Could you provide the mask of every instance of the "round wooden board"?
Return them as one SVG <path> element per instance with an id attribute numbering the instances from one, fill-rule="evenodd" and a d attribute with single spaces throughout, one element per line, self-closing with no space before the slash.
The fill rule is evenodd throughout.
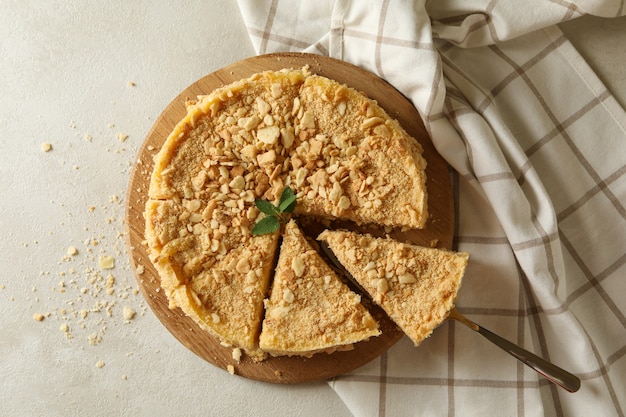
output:
<path id="1" fill-rule="evenodd" d="M 254 57 L 238 62 L 206 76 L 191 85 L 170 103 L 156 121 L 140 149 L 136 164 L 131 174 L 126 203 L 126 239 L 134 270 L 143 269 L 143 273 L 135 273 L 139 288 L 153 311 L 166 328 L 186 347 L 209 362 L 225 370 L 228 365 L 233 365 L 237 375 L 261 381 L 276 383 L 298 383 L 330 378 L 353 370 L 371 361 L 386 351 L 404 335 L 379 308 L 369 306 L 381 325 L 382 335 L 355 345 L 353 350 L 329 354 L 319 353 L 310 358 L 294 357 L 270 357 L 259 364 L 244 356 L 239 364 L 232 359 L 232 349 L 224 347 L 214 338 L 203 330 L 179 309 L 169 310 L 167 297 L 160 289 L 159 277 L 148 257 L 145 244 L 143 211 L 147 199 L 150 177 L 153 167 L 153 159 L 174 127 L 186 114 L 185 101 L 210 92 L 215 89 L 265 70 L 278 70 L 284 68 L 300 68 L 308 64 L 311 72 L 330 78 L 359 90 L 375 100 L 393 117 L 397 119 L 408 133 L 419 140 L 424 149 L 424 156 L 427 161 L 427 181 L 430 217 L 425 229 L 391 233 L 396 238 L 425 246 L 432 245 L 449 249 L 452 244 L 454 221 L 454 207 L 448 167 L 430 141 L 418 113 L 409 100 L 382 79 L 360 68 L 335 59 L 316 55 L 296 53 L 282 53 Z M 375 227 L 364 231 L 380 233 Z"/>

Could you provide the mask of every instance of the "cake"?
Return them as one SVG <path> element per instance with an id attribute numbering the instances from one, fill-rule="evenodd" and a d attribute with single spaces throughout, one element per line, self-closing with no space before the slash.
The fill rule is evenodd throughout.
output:
<path id="1" fill-rule="evenodd" d="M 467 253 L 419 246 L 403 243 L 390 238 L 380 238 L 345 230 L 324 230 L 317 239 L 325 241 L 340 262 L 357 282 L 417 346 L 438 326 L 447 318 L 455 303 L 469 257 Z"/>
<path id="2" fill-rule="evenodd" d="M 353 344 L 379 335 L 378 323 L 361 303 L 361 297 L 352 291 L 326 263 L 307 239 L 292 219 L 285 227 L 281 248 L 270 295 L 265 304 L 266 311 L 260 336 L 260 349 L 276 356 L 287 355 L 310 356 L 319 352 L 331 353 L 336 350 L 349 350 Z"/>
<path id="3" fill-rule="evenodd" d="M 179 308 L 225 345 L 243 348 L 253 359 L 260 360 L 266 356 L 257 344 L 264 313 L 263 303 L 271 281 L 273 263 L 279 250 L 280 232 L 259 236 L 252 235 L 251 228 L 264 216 L 255 205 L 257 198 L 276 203 L 285 186 L 291 187 L 298 197 L 294 215 L 347 220 L 357 223 L 408 228 L 422 228 L 428 218 L 425 167 L 421 145 L 412 138 L 374 101 L 347 86 L 314 74 L 303 68 L 259 73 L 187 102 L 187 114 L 173 129 L 155 158 L 145 210 L 145 233 L 149 256 L 159 274 L 160 282 L 172 308 Z"/>

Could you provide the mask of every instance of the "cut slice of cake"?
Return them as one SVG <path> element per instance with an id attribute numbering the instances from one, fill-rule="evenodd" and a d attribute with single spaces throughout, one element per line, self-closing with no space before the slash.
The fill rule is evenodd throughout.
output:
<path id="1" fill-rule="evenodd" d="M 223 345 L 242 348 L 253 360 L 261 360 L 267 355 L 258 349 L 258 337 L 264 312 L 263 301 L 267 294 L 279 237 L 278 233 L 259 236 L 243 235 L 239 229 L 233 227 L 220 241 L 207 239 L 207 232 L 199 221 L 191 232 L 187 231 L 188 218 L 196 211 L 189 212 L 189 208 L 171 201 L 151 200 L 147 205 L 146 238 L 151 248 L 151 260 L 159 273 L 160 283 L 168 298 L 170 308 L 179 307 L 202 328 L 219 339 Z M 202 208 L 198 207 L 197 212 L 201 212 Z M 221 210 L 219 206 L 214 211 Z"/>
<path id="2" fill-rule="evenodd" d="M 316 353 L 350 349 L 354 343 L 379 335 L 378 323 L 360 303 L 361 297 L 352 291 L 348 287 L 326 263 L 311 245 L 292 219 L 285 228 L 277 266 L 270 296 L 265 302 L 266 312 L 260 337 L 260 348 L 275 356 L 288 355 L 311 356 Z"/>
<path id="3" fill-rule="evenodd" d="M 334 231 L 326 230 L 317 238 L 326 242 L 339 261 L 360 285 L 371 297 L 407 335 L 417 347 L 433 330 L 443 322 L 454 307 L 470 254 L 407 244 L 388 238 L 376 238 L 370 235 L 346 231 Z"/>

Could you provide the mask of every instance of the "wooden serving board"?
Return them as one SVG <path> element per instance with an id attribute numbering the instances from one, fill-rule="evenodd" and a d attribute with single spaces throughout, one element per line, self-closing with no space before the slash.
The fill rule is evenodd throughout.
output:
<path id="1" fill-rule="evenodd" d="M 145 244 L 143 211 L 147 199 L 150 177 L 153 167 L 153 159 L 174 127 L 186 114 L 185 101 L 210 92 L 215 89 L 265 70 L 278 70 L 284 68 L 300 68 L 308 64 L 310 71 L 348 85 L 376 100 L 392 117 L 396 118 L 408 133 L 419 140 L 424 149 L 424 156 L 427 162 L 427 181 L 430 217 L 425 229 L 391 233 L 395 238 L 427 246 L 432 245 L 451 249 L 454 224 L 454 208 L 448 166 L 436 151 L 430 141 L 417 111 L 405 97 L 383 80 L 365 70 L 338 60 L 316 55 L 296 53 L 283 53 L 254 57 L 238 62 L 206 76 L 191 85 L 170 103 L 156 121 L 141 148 L 130 179 L 126 203 L 126 240 L 140 290 L 155 314 L 167 329 L 186 347 L 209 362 L 225 370 L 228 365 L 233 365 L 237 375 L 257 380 L 276 383 L 297 383 L 325 379 L 351 371 L 371 361 L 386 351 L 404 335 L 379 308 L 369 306 L 381 325 L 382 335 L 357 344 L 353 350 L 329 354 L 319 353 L 310 358 L 294 357 L 270 357 L 259 364 L 244 356 L 239 364 L 232 359 L 232 349 L 224 347 L 214 338 L 203 330 L 179 309 L 169 310 L 167 297 L 161 289 L 159 277 L 148 257 Z M 372 228 L 366 231 L 379 234 L 378 230 Z"/>

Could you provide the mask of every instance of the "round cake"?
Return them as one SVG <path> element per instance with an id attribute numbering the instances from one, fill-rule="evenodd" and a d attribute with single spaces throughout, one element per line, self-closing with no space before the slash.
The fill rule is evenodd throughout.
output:
<path id="1" fill-rule="evenodd" d="M 280 249 L 280 231 L 255 236 L 251 229 L 264 216 L 254 204 L 259 198 L 275 204 L 286 186 L 290 187 L 298 198 L 293 216 L 347 220 L 355 223 L 414 229 L 423 227 L 428 217 L 425 166 L 421 145 L 375 102 L 355 90 L 302 68 L 263 72 L 216 90 L 187 103 L 187 115 L 174 129 L 157 155 L 144 214 L 149 255 L 158 272 L 171 308 L 179 307 L 202 327 L 226 345 L 241 348 L 254 359 L 262 359 L 267 354 L 259 346 L 259 335 L 264 315 L 264 299 L 268 296 L 275 260 Z"/>

